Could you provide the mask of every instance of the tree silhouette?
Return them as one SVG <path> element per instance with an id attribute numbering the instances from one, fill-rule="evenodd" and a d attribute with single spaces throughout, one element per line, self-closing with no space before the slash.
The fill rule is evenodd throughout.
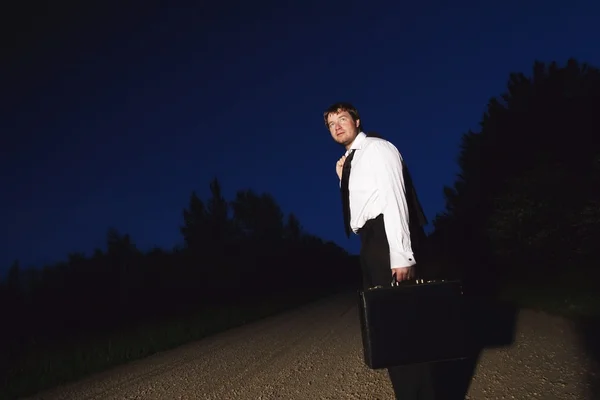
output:
<path id="1" fill-rule="evenodd" d="M 211 196 L 207 203 L 206 211 L 208 226 L 208 228 L 212 242 L 217 243 L 225 243 L 229 240 L 231 231 L 231 223 L 229 217 L 229 204 L 222 194 L 221 187 L 216 177 L 210 184 L 210 188 Z"/>
<path id="2" fill-rule="evenodd" d="M 460 171 L 453 186 L 444 188 L 447 209 L 434 220 L 434 232 L 429 237 L 441 258 L 452 260 L 453 273 L 486 281 L 508 282 L 515 279 L 537 280 L 555 277 L 567 264 L 571 274 L 575 267 L 580 271 L 589 271 L 592 249 L 590 243 L 598 239 L 599 157 L 600 152 L 594 141 L 599 129 L 596 111 L 600 105 L 600 73 L 598 69 L 571 59 L 561 68 L 554 62 L 547 65 L 536 61 L 530 78 L 521 73 L 510 74 L 506 93 L 490 100 L 477 132 L 470 131 L 463 135 L 458 162 Z"/>
<path id="3" fill-rule="evenodd" d="M 18 260 L 15 260 L 11 266 L 8 271 L 7 278 L 7 289 L 10 294 L 16 297 L 20 291 L 21 283 L 21 278 L 20 274 L 21 270 L 20 264 Z"/>
<path id="4" fill-rule="evenodd" d="M 204 203 L 202 201 L 197 195 L 195 191 L 193 191 L 190 197 L 188 208 L 183 210 L 184 225 L 179 228 L 181 232 L 187 249 L 196 250 L 201 249 L 205 239 L 207 213 Z"/>
<path id="5" fill-rule="evenodd" d="M 283 213 L 273 198 L 267 194 L 258 195 L 249 189 L 242 191 L 238 191 L 235 198 L 232 203 L 232 207 L 235 221 L 238 228 L 245 237 L 252 238 L 256 241 L 269 242 L 281 240 L 283 237 Z"/>
<path id="6" fill-rule="evenodd" d="M 69 253 L 65 261 L 39 268 L 23 269 L 17 261 L 10 267 L 7 279 L 0 283 L 0 303 L 3 307 L 3 328 L 0 352 L 5 355 L 0 366 L 3 372 L 33 347 L 41 349 L 132 329 L 143 324 L 156 323 L 196 314 L 208 308 L 235 304 L 247 306 L 269 302 L 278 304 L 291 296 L 330 292 L 345 285 L 358 285 L 353 276 L 343 272 L 353 263 L 345 252 L 333 243 L 327 243 L 305 232 L 294 214 L 289 214 L 286 219 L 275 199 L 267 193 L 258 194 L 248 189 L 239 191 L 231 202 L 223 196 L 220 182 L 215 178 L 210 183 L 210 197 L 205 201 L 192 192 L 187 206 L 183 211 L 183 223 L 180 227 L 183 245 L 167 250 L 156 247 L 146 252 L 138 250 L 131 237 L 111 227 L 106 232 L 106 249 L 95 249 L 90 258 L 81 253 Z"/>
<path id="7" fill-rule="evenodd" d="M 303 229 L 297 217 L 293 213 L 289 213 L 284 228 L 284 237 L 289 240 L 294 242 L 299 241 L 303 232 Z"/>

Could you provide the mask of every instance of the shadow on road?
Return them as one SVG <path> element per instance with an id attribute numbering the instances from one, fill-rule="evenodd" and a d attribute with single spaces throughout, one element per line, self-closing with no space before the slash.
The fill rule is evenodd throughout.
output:
<path id="1" fill-rule="evenodd" d="M 486 348 L 493 348 L 509 346 L 514 342 L 515 331 L 516 327 L 517 309 L 514 305 L 480 296 L 470 296 L 467 300 L 467 322 L 470 345 L 469 357 L 463 360 L 438 363 L 434 365 L 434 372 L 436 391 L 436 399 L 451 400 L 461 400 L 465 398 L 478 363 L 481 352 Z"/>
<path id="2" fill-rule="evenodd" d="M 583 318 L 582 318 L 577 321 L 577 325 L 582 342 L 587 354 L 590 356 L 593 361 L 594 365 L 590 366 L 587 375 L 587 380 L 591 390 L 590 396 L 590 400 L 600 399 L 600 325 L 600 316 Z"/>

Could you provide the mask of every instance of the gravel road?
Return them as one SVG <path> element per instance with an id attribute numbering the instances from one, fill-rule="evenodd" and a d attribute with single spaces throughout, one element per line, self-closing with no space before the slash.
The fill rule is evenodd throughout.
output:
<path id="1" fill-rule="evenodd" d="M 344 294 L 325 299 L 284 314 L 279 315 L 125 365 L 38 395 L 31 399 L 72 399 L 77 400 L 100 399 L 229 399 L 234 400 L 311 399 L 394 399 L 386 372 L 370 370 L 363 365 L 360 333 L 354 294 Z M 517 319 L 516 340 L 510 347 L 486 350 L 482 353 L 467 395 L 467 399 L 538 399 L 542 400 L 565 399 L 592 399 L 588 381 L 593 361 L 586 355 L 574 326 L 568 320 L 532 311 L 521 311 Z"/>

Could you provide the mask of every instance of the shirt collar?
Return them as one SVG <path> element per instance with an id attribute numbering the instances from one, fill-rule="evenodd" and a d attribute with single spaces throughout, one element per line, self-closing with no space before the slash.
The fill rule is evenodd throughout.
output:
<path id="1" fill-rule="evenodd" d="M 350 148 L 346 151 L 346 155 L 348 155 L 349 154 L 351 150 L 357 150 L 361 149 L 364 142 L 365 137 L 366 139 L 366 135 L 365 133 L 361 131 L 356 137 L 352 143 Z"/>

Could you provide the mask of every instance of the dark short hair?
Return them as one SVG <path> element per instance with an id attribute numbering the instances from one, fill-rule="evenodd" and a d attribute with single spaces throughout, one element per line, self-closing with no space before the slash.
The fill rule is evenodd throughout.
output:
<path id="1" fill-rule="evenodd" d="M 334 114 L 345 111 L 349 113 L 355 123 L 360 117 L 358 111 L 353 105 L 347 102 L 338 102 L 329 106 L 323 114 L 324 122 L 326 127 L 328 128 L 328 117 L 330 114 Z M 362 123 L 361 121 L 358 128 L 361 132 L 363 130 Z"/>

